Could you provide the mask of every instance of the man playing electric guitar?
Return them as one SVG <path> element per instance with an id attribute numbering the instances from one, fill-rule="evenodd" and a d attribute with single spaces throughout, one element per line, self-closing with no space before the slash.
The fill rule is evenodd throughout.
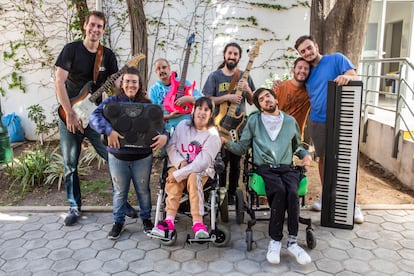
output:
<path id="1" fill-rule="evenodd" d="M 166 123 L 165 129 L 170 133 L 178 124 L 182 120 L 192 118 L 190 113 L 185 114 L 177 112 L 179 111 L 170 112 L 165 109 L 164 102 L 165 97 L 170 90 L 171 82 L 171 70 L 169 62 L 165 58 L 160 58 L 155 61 L 154 65 L 156 74 L 158 78 L 155 84 L 151 86 L 149 93 L 149 97 L 153 104 L 157 104 L 161 106 L 163 110 L 164 114 L 164 119 Z M 200 92 L 196 89 L 194 89 L 192 95 L 193 96 L 183 96 L 177 99 L 176 102 L 177 105 L 184 105 L 188 103 L 194 104 L 196 100 L 202 96 Z M 186 80 L 186 86 L 190 86 L 192 84 Z"/>
<path id="2" fill-rule="evenodd" d="M 99 155 L 107 160 L 108 155 L 105 146 L 101 143 L 100 135 L 89 126 L 84 129 L 72 108 L 70 100 L 76 97 L 87 83 L 92 80 L 95 80 L 95 84 L 92 90 L 95 90 L 104 83 L 107 78 L 118 71 L 118 67 L 116 58 L 113 52 L 108 48 L 100 46 L 100 40 L 104 32 L 106 20 L 105 16 L 102 12 L 96 11 L 92 11 L 87 16 L 83 28 L 85 32 L 85 36 L 84 40 L 66 44 L 55 62 L 56 70 L 55 88 L 58 101 L 63 108 L 66 115 L 66 122 L 59 120 L 60 143 L 64 164 L 64 180 L 67 196 L 70 206 L 69 212 L 64 221 L 67 226 L 74 225 L 79 219 L 81 207 L 81 196 L 80 183 L 78 175 L 78 163 L 83 139 L 87 137 Z"/>
<path id="3" fill-rule="evenodd" d="M 212 98 L 216 106 L 215 113 L 216 118 L 227 112 L 227 107 L 232 104 L 237 104 L 236 115 L 242 115 L 238 125 L 234 126 L 240 137 L 245 119 L 246 107 L 246 100 L 250 105 L 253 104 L 253 93 L 255 87 L 250 76 L 246 80 L 242 79 L 243 72 L 238 69 L 237 66 L 241 58 L 242 50 L 239 44 L 233 42 L 226 45 L 223 52 L 223 56 L 224 60 L 217 70 L 211 73 L 208 77 L 204 85 L 202 92 L 204 95 Z M 225 164 L 225 169 L 222 175 L 220 175 L 220 186 L 226 187 L 227 173 L 227 164 L 230 163 L 229 173 L 228 198 L 230 204 L 234 203 L 235 194 L 238 184 L 240 173 L 240 163 L 241 157 L 223 149 L 223 160 Z M 238 89 L 242 91 L 241 95 L 233 92 Z M 234 87 L 229 91 L 232 82 L 234 83 Z"/>

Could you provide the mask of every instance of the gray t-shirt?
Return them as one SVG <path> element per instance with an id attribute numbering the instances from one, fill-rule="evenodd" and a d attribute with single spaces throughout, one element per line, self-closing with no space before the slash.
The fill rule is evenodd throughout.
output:
<path id="1" fill-rule="evenodd" d="M 222 96 L 228 93 L 228 90 L 233 76 L 226 76 L 220 68 L 210 74 L 207 79 L 204 85 L 202 92 L 205 96 L 212 96 L 217 97 Z M 245 92 L 242 93 L 243 99 L 241 103 L 238 107 L 236 111 L 237 116 L 242 112 L 246 112 L 246 106 L 245 102 L 246 97 Z M 247 82 L 252 91 L 256 90 L 254 84 L 252 80 L 249 75 Z M 215 115 L 217 115 L 219 111 L 219 107 L 215 107 Z M 239 80 L 243 77 L 243 71 L 240 71 L 240 75 Z M 237 83 L 236 83 L 233 94 L 237 89 Z"/>

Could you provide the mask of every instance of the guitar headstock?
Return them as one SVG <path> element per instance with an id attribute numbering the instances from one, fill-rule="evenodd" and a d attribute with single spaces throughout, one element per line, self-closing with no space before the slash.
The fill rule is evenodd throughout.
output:
<path id="1" fill-rule="evenodd" d="M 262 44 L 264 43 L 263 39 L 258 39 L 252 49 L 250 49 L 248 55 L 250 59 L 255 58 L 257 57 L 259 53 L 259 49 Z"/>
<path id="2" fill-rule="evenodd" d="M 188 45 L 191 46 L 195 41 L 195 33 L 192 33 L 189 37 L 187 41 Z"/>
<path id="3" fill-rule="evenodd" d="M 140 53 L 142 54 L 139 54 L 135 56 L 129 61 L 128 61 L 126 65 L 129 67 L 136 67 L 140 61 L 141 60 L 147 57 L 145 56 L 147 55 Z"/>

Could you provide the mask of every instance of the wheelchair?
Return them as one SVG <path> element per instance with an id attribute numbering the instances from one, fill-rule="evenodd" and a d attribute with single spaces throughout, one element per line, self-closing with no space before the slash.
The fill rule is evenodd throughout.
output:
<path id="1" fill-rule="evenodd" d="M 244 222 L 244 213 L 246 212 L 251 218 L 247 221 L 246 236 L 247 251 L 251 251 L 253 244 L 253 233 L 252 228 L 256 223 L 258 221 L 269 221 L 269 216 L 260 217 L 256 217 L 256 212 L 268 213 L 270 210 L 269 206 L 261 202 L 261 198 L 266 195 L 263 180 L 259 175 L 254 172 L 254 165 L 252 159 L 251 148 L 244 158 L 243 181 L 245 185 L 246 194 L 239 187 L 236 191 L 236 201 L 235 205 L 236 215 L 236 223 L 240 225 Z M 312 249 L 316 247 L 316 240 L 311 219 L 299 216 L 299 223 L 306 225 L 306 241 L 308 249 Z M 300 205 L 301 207 L 305 206 L 305 196 L 307 192 L 307 184 L 306 169 L 302 166 L 295 166 L 295 169 L 299 170 L 301 174 L 301 180 L 299 184 L 298 192 L 300 200 Z"/>
<path id="2" fill-rule="evenodd" d="M 221 156 L 220 152 L 215 159 L 215 176 L 212 180 L 210 177 L 204 186 L 204 202 L 205 216 L 209 216 L 210 227 L 209 238 L 200 239 L 192 238 L 188 233 L 186 241 L 188 244 L 195 243 L 205 243 L 210 242 L 217 247 L 224 247 L 229 243 L 231 236 L 229 228 L 222 224 L 218 223 L 219 214 L 222 222 L 228 222 L 228 215 L 227 192 L 225 188 L 219 186 L 219 176 L 225 168 Z M 168 157 L 165 155 L 161 157 L 163 160 L 163 166 L 159 181 L 159 190 L 157 194 L 157 199 L 155 216 L 154 220 L 156 224 L 166 218 L 166 199 L 167 195 L 165 192 L 166 179 L 168 175 L 168 169 L 167 167 Z M 191 218 L 190 208 L 189 195 L 185 188 L 180 201 L 180 206 L 178 210 L 178 214 L 185 215 Z M 177 239 L 177 233 L 175 229 L 170 235 L 166 233 L 166 237 L 159 237 L 147 232 L 147 235 L 151 238 L 159 239 L 161 245 L 171 246 L 175 244 Z"/>

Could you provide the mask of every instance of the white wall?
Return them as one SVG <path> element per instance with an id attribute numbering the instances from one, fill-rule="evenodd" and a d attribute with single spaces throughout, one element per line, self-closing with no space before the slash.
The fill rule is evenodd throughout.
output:
<path id="1" fill-rule="evenodd" d="M 368 120 L 367 139 L 367 143 L 360 142 L 360 151 L 366 155 L 371 159 L 376 161 L 383 167 L 397 177 L 404 185 L 414 191 L 414 143 L 407 139 L 403 139 L 400 134 L 399 145 L 399 150 L 397 158 L 392 158 L 392 145 L 394 137 L 394 131 L 393 127 L 370 118 Z"/>
<path id="2" fill-rule="evenodd" d="M 223 48 L 226 43 L 232 41 L 238 42 L 244 50 L 239 66 L 243 71 L 248 61 L 247 49 L 253 45 L 258 38 L 264 39 L 266 43 L 261 47 L 259 56 L 255 59 L 251 75 L 257 87 L 261 86 L 271 73 L 277 73 L 281 75 L 288 72 L 285 55 L 292 56 L 296 53 L 288 48 L 293 48 L 296 38 L 309 32 L 309 25 L 310 9 L 305 7 L 296 7 L 280 11 L 250 5 L 248 1 L 178 1 L 168 1 L 161 16 L 162 4 L 158 1 L 145 1 L 145 12 L 148 19 L 161 18 L 164 27 L 159 30 L 159 36 L 155 35 L 157 29 L 152 25 L 148 26 L 149 37 L 148 41 L 149 51 L 148 55 L 149 69 L 149 86 L 156 81 L 151 65 L 156 58 L 163 57 L 171 61 L 172 69 L 180 73 L 183 61 L 183 53 L 188 35 L 192 32 L 196 32 L 196 42 L 191 53 L 187 79 L 197 81 L 197 87 L 200 91 L 209 73 L 216 69 L 222 59 Z M 23 74 L 24 84 L 28 91 L 24 94 L 16 89 L 8 90 L 5 96 L 1 98 L 1 105 L 4 115 L 15 111 L 21 118 L 27 139 L 35 141 L 34 126 L 27 118 L 27 107 L 34 104 L 40 104 L 45 108 L 48 122 L 52 120 L 51 112 L 55 110 L 57 106 L 53 85 L 53 64 L 50 68 L 33 73 Z M 114 31 L 111 37 L 111 41 L 116 41 L 117 45 L 112 45 L 119 55 L 119 66 L 123 66 L 130 56 L 129 50 L 129 34 L 128 30 L 122 33 Z M 278 4 L 288 7 L 298 2 L 294 0 L 278 1 L 261 1 L 270 4 Z M 66 40 L 62 39 L 54 42 L 53 48 L 57 56 Z M 250 17 L 254 17 L 259 25 L 255 27 L 247 27 L 247 21 L 238 19 Z M 110 14 L 115 10 L 125 11 L 125 6 L 107 8 L 109 16 L 109 23 L 114 21 Z M 163 39 L 167 40 L 167 48 L 153 47 L 156 38 L 158 42 Z M 8 38 L 12 35 L 16 35 L 16 30 L 11 33 L 6 30 L 0 30 L 0 36 Z M 56 23 L 55 29 L 61 28 L 63 33 L 67 32 L 61 20 Z M 7 64 L 0 63 L 0 73 L 11 69 Z M 103 3 L 110 3 L 119 4 L 119 1 L 109 0 Z"/>

